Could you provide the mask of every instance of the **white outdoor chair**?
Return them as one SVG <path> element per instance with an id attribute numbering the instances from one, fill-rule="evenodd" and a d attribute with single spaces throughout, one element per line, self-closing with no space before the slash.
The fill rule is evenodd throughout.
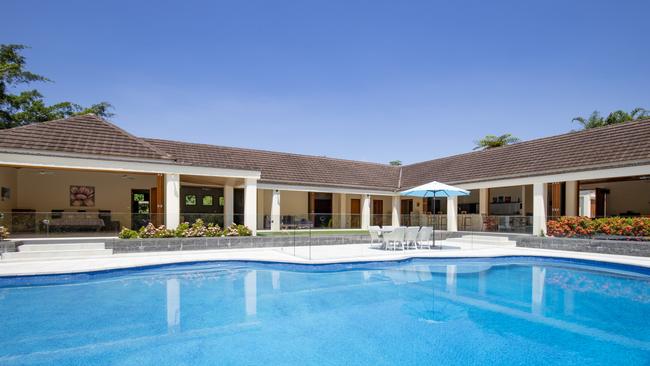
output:
<path id="1" fill-rule="evenodd" d="M 371 247 L 376 242 L 382 245 L 379 246 L 383 248 L 383 245 L 381 237 L 380 238 L 381 233 L 380 228 L 377 226 L 370 226 L 369 229 L 369 233 L 371 240 Z"/>
<path id="2" fill-rule="evenodd" d="M 405 239 L 405 245 L 407 249 L 412 246 L 416 249 L 417 249 L 417 244 L 418 234 L 420 230 L 420 227 L 416 226 L 410 226 L 406 228 Z"/>
<path id="3" fill-rule="evenodd" d="M 432 237 L 433 233 L 433 229 L 432 227 L 424 226 L 419 230 L 416 242 L 417 243 L 417 247 L 421 248 L 425 247 L 432 248 L 433 244 Z"/>
<path id="4" fill-rule="evenodd" d="M 382 229 L 385 230 L 389 230 L 389 231 L 394 229 L 394 227 L 392 226 L 387 226 L 386 225 L 382 226 Z"/>
<path id="5" fill-rule="evenodd" d="M 398 227 L 391 232 L 384 233 L 383 237 L 384 241 L 384 249 L 388 249 L 392 243 L 393 250 L 396 250 L 398 244 L 402 247 L 403 251 L 405 247 L 403 242 L 405 237 L 406 228 L 402 227 Z"/>

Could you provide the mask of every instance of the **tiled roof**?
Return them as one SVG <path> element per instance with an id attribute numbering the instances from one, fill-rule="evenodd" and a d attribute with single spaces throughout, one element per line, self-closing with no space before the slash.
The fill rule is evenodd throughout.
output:
<path id="1" fill-rule="evenodd" d="M 396 190 L 399 177 L 399 168 L 390 165 L 295 154 L 229 147 L 161 140 L 151 139 L 144 139 L 149 143 L 161 150 L 173 155 L 179 164 L 235 169 L 254 170 L 261 172 L 261 182 L 310 185 L 321 185 L 345 187 L 371 188 L 385 190 Z"/>
<path id="2" fill-rule="evenodd" d="M 402 187 L 407 188 L 435 180 L 451 184 L 507 178 L 561 173 L 599 168 L 631 165 L 641 163 L 650 163 L 650 119 L 569 133 L 523 142 L 507 146 L 442 158 L 404 166 L 402 176 Z"/>
<path id="3" fill-rule="evenodd" d="M 10 129 L 0 130 L 0 148 L 22 149 L 94 155 L 143 159 L 171 159 L 167 154 L 157 149 L 141 139 L 134 136 L 101 118 L 91 114 L 87 114 L 64 119 L 32 124 Z"/>
<path id="4" fill-rule="evenodd" d="M 0 148 L 61 152 L 94 155 L 100 157 L 120 157 L 164 160 L 172 164 L 261 171 L 261 182 L 322 186 L 351 187 L 392 191 L 407 188 L 435 180 L 451 184 L 539 175 L 553 174 L 601 168 L 646 164 L 650 164 L 650 120 L 632 122 L 527 141 L 508 146 L 447 157 L 399 167 L 373 163 L 304 155 L 135 137 L 106 121 L 93 115 L 84 115 L 0 131 Z"/>

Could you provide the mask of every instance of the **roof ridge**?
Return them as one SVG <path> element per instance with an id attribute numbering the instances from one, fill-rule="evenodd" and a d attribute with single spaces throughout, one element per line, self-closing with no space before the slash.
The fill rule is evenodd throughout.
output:
<path id="1" fill-rule="evenodd" d="M 141 138 L 147 141 L 151 141 L 168 142 L 182 144 L 188 144 L 202 146 L 231 149 L 245 151 L 269 153 L 303 157 L 324 159 L 337 161 L 358 163 L 381 166 L 394 169 L 398 167 L 388 164 L 358 160 L 338 158 L 323 156 L 304 154 L 268 150 L 239 147 L 220 145 L 216 145 L 204 143 L 191 142 L 154 138 Z"/>
<path id="2" fill-rule="evenodd" d="M 118 132 L 135 141 L 141 144 L 155 152 L 161 157 L 170 159 L 175 160 L 173 156 L 152 145 L 144 139 L 136 136 L 119 127 L 111 122 L 103 118 L 92 113 L 88 113 L 90 114 L 85 114 L 80 116 L 89 116 L 94 118 L 105 123 L 110 127 Z"/>
<path id="3" fill-rule="evenodd" d="M 470 155 L 478 155 L 496 151 L 501 151 L 542 141 L 551 141 L 571 136 L 578 136 L 596 132 L 618 128 L 622 128 L 622 126 L 629 126 L 632 124 L 637 124 L 650 123 L 650 118 L 645 119 L 630 121 L 588 129 L 578 130 L 574 130 L 564 133 L 556 135 L 542 137 L 515 143 L 508 145 L 476 151 L 471 151 L 467 152 L 423 161 L 405 165 L 403 167 L 411 167 L 435 161 L 438 161 Z"/>

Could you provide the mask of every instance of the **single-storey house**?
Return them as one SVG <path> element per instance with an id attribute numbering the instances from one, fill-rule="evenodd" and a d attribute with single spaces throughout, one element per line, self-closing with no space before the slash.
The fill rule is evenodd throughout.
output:
<path id="1" fill-rule="evenodd" d="M 523 232 L 537 234 L 545 232 L 547 218 L 558 216 L 650 216 L 650 120 L 632 122 L 527 141 L 507 146 L 399 166 L 314 156 L 136 137 L 94 114 L 0 130 L 0 225 L 6 226 L 15 235 L 37 235 L 86 231 L 114 234 L 122 227 L 138 228 L 150 222 L 174 228 L 181 222 L 199 219 L 224 225 L 241 222 L 253 230 L 324 229 L 366 229 L 371 225 L 431 225 L 448 230 Z M 401 197 L 399 191 L 432 181 L 438 181 L 470 190 L 470 196 L 445 199 Z"/>

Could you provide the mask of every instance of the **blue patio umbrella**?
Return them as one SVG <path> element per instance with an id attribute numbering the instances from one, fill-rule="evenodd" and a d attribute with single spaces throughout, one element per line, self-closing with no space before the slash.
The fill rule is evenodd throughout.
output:
<path id="1" fill-rule="evenodd" d="M 404 196 L 419 197 L 425 198 L 429 197 L 436 198 L 466 196 L 470 194 L 469 191 L 435 181 L 421 185 L 400 192 L 400 195 Z M 432 241 L 435 246 L 435 224 L 433 227 Z"/>

